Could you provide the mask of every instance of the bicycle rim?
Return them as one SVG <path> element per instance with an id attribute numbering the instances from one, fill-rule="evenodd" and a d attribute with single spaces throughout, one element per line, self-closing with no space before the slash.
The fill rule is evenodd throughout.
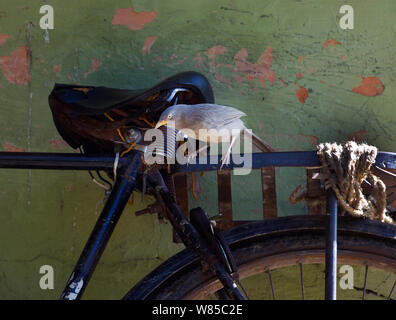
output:
<path id="1" fill-rule="evenodd" d="M 325 236 L 327 216 L 294 216 L 260 221 L 240 226 L 224 233 L 239 267 L 240 278 L 244 279 L 260 273 L 268 273 L 270 277 L 272 271 L 294 265 L 298 266 L 324 263 Z M 202 272 L 199 260 L 190 250 L 185 250 L 166 261 L 128 292 L 124 299 L 199 299 L 214 293 L 222 287 L 219 281 L 208 272 Z M 396 227 L 375 221 L 346 217 L 340 217 L 338 227 L 338 263 L 362 266 L 366 266 L 366 277 L 368 268 L 380 270 L 396 274 Z"/>

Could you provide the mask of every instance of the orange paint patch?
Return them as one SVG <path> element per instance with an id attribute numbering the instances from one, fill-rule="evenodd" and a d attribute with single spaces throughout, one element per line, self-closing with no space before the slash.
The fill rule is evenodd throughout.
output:
<path id="1" fill-rule="evenodd" d="M 112 20 L 112 25 L 123 25 L 127 27 L 132 30 L 138 30 L 143 28 L 146 24 L 151 22 L 157 17 L 157 13 L 153 11 L 149 12 L 135 12 L 132 6 L 125 9 L 116 9 L 116 12 Z"/>
<path id="2" fill-rule="evenodd" d="M 193 61 L 197 61 L 196 65 L 194 66 L 198 69 L 202 69 L 201 70 L 203 69 L 204 60 L 200 53 L 198 53 L 193 59 Z"/>
<path id="3" fill-rule="evenodd" d="M 10 56 L 0 56 L 0 67 L 4 75 L 9 82 L 16 85 L 21 85 L 29 83 L 31 79 L 29 72 L 29 68 L 28 49 L 26 46 L 22 46 L 15 50 L 16 51 L 11 52 Z"/>
<path id="4" fill-rule="evenodd" d="M 384 91 L 384 87 L 381 81 L 376 77 L 365 77 L 367 78 L 362 78 L 362 82 L 359 86 L 352 89 L 353 92 L 359 94 L 367 96 L 372 96 L 370 97 L 376 96 L 380 94 Z"/>
<path id="5" fill-rule="evenodd" d="M 302 78 L 303 76 L 303 74 L 301 73 L 297 73 L 296 77 L 297 75 L 297 78 Z"/>
<path id="6" fill-rule="evenodd" d="M 304 74 L 309 75 L 311 75 L 317 71 L 317 69 L 313 67 L 307 67 L 306 69 L 305 67 Z"/>
<path id="7" fill-rule="evenodd" d="M 307 139 L 309 143 L 313 146 L 315 146 L 319 144 L 319 142 L 320 142 L 318 137 L 310 135 L 304 134 L 298 134 L 298 136 L 303 137 L 301 138 Z"/>
<path id="8" fill-rule="evenodd" d="M 21 148 L 19 148 L 12 144 L 7 142 L 7 143 L 2 144 L 2 147 L 5 151 L 10 152 L 25 152 L 25 150 Z"/>
<path id="9" fill-rule="evenodd" d="M 147 37 L 145 40 L 142 51 L 143 56 L 147 54 L 147 53 L 150 54 L 150 51 L 152 46 L 158 37 L 159 36 L 150 36 L 152 37 Z"/>
<path id="10" fill-rule="evenodd" d="M 350 134 L 347 136 L 347 140 L 350 141 L 352 140 L 358 142 L 362 142 L 364 140 L 366 133 L 366 131 L 365 130 L 361 130 Z"/>
<path id="11" fill-rule="evenodd" d="M 224 54 L 227 50 L 227 48 L 223 46 L 219 45 L 217 45 L 211 48 L 207 51 L 207 55 L 210 60 L 214 60 L 217 54 L 218 55 L 224 55 Z"/>
<path id="12" fill-rule="evenodd" d="M 4 45 L 6 42 L 9 37 L 10 39 L 10 35 L 8 35 L 0 33 L 0 46 Z"/>
<path id="13" fill-rule="evenodd" d="M 304 88 L 300 86 L 298 87 L 300 88 L 295 91 L 295 95 L 296 95 L 300 102 L 300 103 L 304 103 L 309 96 L 307 89 Z"/>
<path id="14" fill-rule="evenodd" d="M 253 213 L 257 214 L 258 215 L 262 214 L 261 213 L 261 212 L 260 208 L 255 208 L 254 210 L 253 208 Z"/>
<path id="15" fill-rule="evenodd" d="M 56 74 L 56 76 L 59 76 L 60 75 L 60 71 L 61 67 L 59 63 L 58 65 L 53 66 L 53 69 Z"/>
<path id="16" fill-rule="evenodd" d="M 102 63 L 100 60 L 95 58 L 91 58 L 91 65 L 90 69 L 86 72 L 85 71 L 84 76 L 86 79 L 88 75 L 93 72 L 98 70 L 100 67 Z"/>
<path id="17" fill-rule="evenodd" d="M 265 86 L 266 81 L 275 82 L 277 78 L 277 76 L 275 72 L 271 70 L 271 66 L 273 59 L 272 53 L 273 51 L 272 47 L 268 47 L 264 53 L 260 56 L 257 63 L 252 63 L 247 60 L 248 56 L 247 49 L 243 48 L 238 52 L 234 55 L 235 69 L 236 71 L 245 74 L 245 79 L 249 81 L 256 79 Z"/>
<path id="18" fill-rule="evenodd" d="M 68 146 L 67 142 L 61 139 L 52 139 L 54 140 L 50 140 L 49 142 L 54 150 L 56 150 L 60 149 L 61 146 Z"/>
<path id="19" fill-rule="evenodd" d="M 333 39 L 329 39 L 331 40 L 327 40 L 324 44 L 324 46 L 323 44 L 324 48 L 326 48 L 330 46 L 333 46 L 340 45 L 340 44 L 337 40 Z"/>
<path id="20" fill-rule="evenodd" d="M 223 46 L 219 45 L 216 45 L 208 50 L 206 53 L 208 57 L 209 61 L 208 63 L 210 68 L 210 72 L 212 72 L 213 73 L 216 80 L 222 83 L 228 84 L 232 82 L 232 79 L 230 78 L 225 77 L 221 74 L 217 72 L 217 68 L 225 66 L 224 64 L 220 64 L 216 65 L 215 63 L 215 59 L 217 55 L 224 55 L 227 50 L 227 48 Z"/>
<path id="21" fill-rule="evenodd" d="M 223 83 L 229 84 L 233 81 L 232 80 L 231 78 L 224 77 L 223 75 L 216 73 L 215 72 L 214 76 L 216 80 Z"/>
<path id="22" fill-rule="evenodd" d="M 297 63 L 298 62 L 299 65 L 302 61 L 303 59 L 303 56 L 300 56 L 298 59 Z"/>

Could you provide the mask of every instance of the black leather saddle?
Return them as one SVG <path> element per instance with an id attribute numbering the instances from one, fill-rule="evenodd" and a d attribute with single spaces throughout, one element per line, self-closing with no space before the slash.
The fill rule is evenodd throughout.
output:
<path id="1" fill-rule="evenodd" d="M 207 103 L 214 103 L 214 97 L 212 88 L 207 78 L 198 72 L 188 71 L 171 76 L 149 89 L 131 90 L 102 87 L 62 84 L 56 84 L 49 96 L 49 103 L 53 116 L 54 122 L 63 139 L 73 148 L 83 147 L 90 153 L 96 153 L 113 152 L 114 142 L 119 140 L 119 130 L 129 127 L 150 128 L 158 120 L 160 115 L 167 107 L 176 103 L 190 104 Z"/>
<path id="2" fill-rule="evenodd" d="M 149 89 L 132 90 L 103 87 L 85 86 L 65 84 L 56 84 L 51 95 L 61 102 L 70 106 L 76 112 L 88 114 L 101 114 L 109 111 L 115 108 L 119 108 L 140 101 L 144 101 L 155 94 L 169 92 L 173 89 L 183 89 L 190 90 L 198 96 L 198 98 L 204 102 L 211 103 L 215 102 L 212 89 L 207 79 L 200 73 L 190 71 L 177 74 L 171 77 L 166 79 L 153 87 Z M 166 98 L 164 95 L 162 98 Z"/>

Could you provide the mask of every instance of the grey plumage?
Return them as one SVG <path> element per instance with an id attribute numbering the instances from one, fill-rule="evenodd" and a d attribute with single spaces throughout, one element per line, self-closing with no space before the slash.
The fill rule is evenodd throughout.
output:
<path id="1" fill-rule="evenodd" d="M 244 112 L 232 107 L 214 104 L 201 104 L 191 105 L 179 104 L 167 108 L 161 115 L 156 127 L 159 127 L 163 125 L 173 126 L 178 130 L 184 132 L 183 128 L 191 130 L 195 133 L 195 139 L 200 139 L 199 131 L 200 129 L 209 130 L 214 129 L 220 133 L 223 129 L 228 130 L 229 134 L 226 140 L 231 141 L 231 145 L 224 158 L 228 160 L 228 159 L 232 144 L 235 142 L 235 138 L 242 133 L 249 134 L 245 125 L 240 118 L 247 115 Z M 251 132 L 252 143 L 263 152 L 271 152 L 276 151 L 255 134 Z M 217 142 L 221 141 L 221 135 L 211 134 L 208 139 L 213 142 Z"/>

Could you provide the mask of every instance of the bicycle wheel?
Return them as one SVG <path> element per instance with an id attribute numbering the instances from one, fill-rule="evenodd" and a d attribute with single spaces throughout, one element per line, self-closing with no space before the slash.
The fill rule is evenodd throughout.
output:
<path id="1" fill-rule="evenodd" d="M 228 231 L 224 235 L 229 244 L 239 268 L 240 279 L 244 282 L 249 283 L 249 279 L 256 279 L 263 273 L 268 281 L 266 297 L 275 299 L 275 290 L 272 276 L 275 271 L 295 266 L 300 268 L 299 278 L 302 298 L 307 295 L 307 286 L 304 287 L 303 266 L 310 265 L 317 269 L 319 264 L 323 266 L 310 286 L 314 285 L 324 287 L 324 276 L 325 240 L 327 217 L 323 216 L 298 216 L 277 218 L 244 224 Z M 379 270 L 387 280 L 386 286 L 389 292 L 380 294 L 383 298 L 391 298 L 396 281 L 396 226 L 386 224 L 374 221 L 350 217 L 339 217 L 338 228 L 338 263 L 356 266 L 364 271 L 364 283 L 359 287 L 355 285 L 355 290 L 360 291 L 363 298 L 376 291 L 367 287 L 368 270 Z M 203 273 L 199 259 L 192 251 L 186 249 L 166 261 L 142 280 L 126 294 L 125 299 L 201 299 L 209 296 L 222 288 L 221 283 L 208 271 Z M 253 280 L 253 291 L 261 290 L 258 283 Z M 254 299 L 248 292 L 249 296 Z"/>

